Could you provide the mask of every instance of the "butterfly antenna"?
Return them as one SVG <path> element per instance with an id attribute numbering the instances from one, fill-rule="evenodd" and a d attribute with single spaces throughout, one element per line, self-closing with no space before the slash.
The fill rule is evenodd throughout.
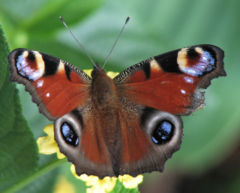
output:
<path id="1" fill-rule="evenodd" d="M 102 68 L 104 68 L 106 64 L 109 59 L 109 58 L 112 53 L 112 52 L 114 49 L 116 45 L 122 34 L 124 30 L 126 25 L 130 19 L 130 17 L 127 17 L 123 26 L 121 30 L 114 43 L 106 58 L 105 59 L 104 63 Z"/>
<path id="2" fill-rule="evenodd" d="M 81 49 L 87 56 L 92 64 L 96 67 L 98 67 L 92 58 L 84 47 L 76 37 L 68 26 L 64 20 L 62 16 L 59 17 L 61 21 L 66 28 L 70 33 L 74 39 L 77 43 L 78 45 Z"/>

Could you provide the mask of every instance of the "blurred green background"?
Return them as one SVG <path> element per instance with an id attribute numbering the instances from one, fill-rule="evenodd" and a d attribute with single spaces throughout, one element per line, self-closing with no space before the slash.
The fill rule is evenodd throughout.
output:
<path id="1" fill-rule="evenodd" d="M 240 106 L 240 57 L 239 53 L 240 41 L 240 0 L 203 0 L 199 1 L 191 0 L 118 0 L 114 1 L 96 0 L 0 0 L 0 23 L 11 49 L 20 47 L 37 50 L 59 57 L 83 69 L 91 69 L 92 65 L 59 20 L 59 15 L 63 17 L 74 33 L 92 56 L 98 63 L 102 64 L 122 26 L 127 16 L 132 17 L 124 32 L 106 67 L 107 70 L 120 71 L 129 66 L 155 55 L 171 50 L 187 46 L 204 43 L 217 45 L 225 51 L 225 67 L 228 76 L 213 81 L 206 93 L 206 107 L 190 116 L 184 118 L 184 136 L 181 149 L 167 162 L 164 173 L 145 174 L 144 182 L 140 187 L 141 192 L 155 193 L 221 192 L 236 193 L 240 192 Z M 31 163 L 31 167 L 24 166 L 25 161 L 33 157 L 22 156 L 19 162 L 14 163 L 9 167 L 4 159 L 10 154 L 9 160 L 20 155 L 16 151 L 4 151 L 6 144 L 2 142 L 12 140 L 20 147 L 21 143 L 17 140 L 21 135 L 15 137 L 14 129 L 9 139 L 4 133 L 8 125 L 0 117 L 0 192 L 7 192 L 14 185 L 18 184 L 20 189 L 16 192 L 54 192 L 54 188 L 59 176 L 65 175 L 70 182 L 74 185 L 77 192 L 84 192 L 84 185 L 73 177 L 69 171 L 69 163 L 55 163 L 56 155 L 50 156 L 39 155 L 39 160 L 35 158 L 35 163 Z M 31 98 L 21 85 L 17 85 L 24 116 L 35 139 L 44 135 L 42 130 L 49 122 L 44 116 L 40 115 L 36 106 L 31 102 Z M 5 100 L 3 95 L 5 80 L 0 78 L 0 100 Z M 11 101 L 1 101 L 0 107 L 3 115 L 3 106 L 9 103 L 11 107 Z M 19 173 L 23 173 L 21 177 L 16 177 Z M 21 151 L 27 151 L 24 147 Z"/>

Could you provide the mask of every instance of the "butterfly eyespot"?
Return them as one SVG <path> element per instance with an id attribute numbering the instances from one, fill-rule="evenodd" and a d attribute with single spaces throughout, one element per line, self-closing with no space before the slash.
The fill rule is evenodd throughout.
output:
<path id="1" fill-rule="evenodd" d="M 171 140 L 171 139 L 173 136 L 175 127 L 174 126 L 170 121 L 166 120 L 163 120 L 159 122 L 154 130 L 153 129 L 152 135 L 152 139 L 153 143 L 158 144 L 162 144 L 166 143 Z"/>
<path id="2" fill-rule="evenodd" d="M 66 122 L 63 122 L 60 129 L 61 131 L 62 136 L 66 143 L 67 143 L 73 146 L 77 146 L 79 143 L 78 137 L 73 128 L 72 125 Z"/>
<path id="3" fill-rule="evenodd" d="M 81 114 L 76 110 L 73 111 L 57 119 L 54 124 L 54 135 L 55 139 L 59 146 L 62 153 L 67 154 L 67 153 L 76 155 L 76 152 L 72 153 L 70 153 L 76 150 L 77 152 L 77 148 L 81 142 L 82 128 L 82 123 Z"/>
<path id="4" fill-rule="evenodd" d="M 155 148 L 160 149 L 164 148 L 164 152 L 165 151 L 167 147 L 169 150 L 174 151 L 175 147 L 180 147 L 180 145 L 183 133 L 182 126 L 182 122 L 181 118 L 170 113 L 159 111 L 155 109 L 150 108 L 146 108 L 141 118 L 142 120 L 142 126 L 146 133 L 150 142 L 154 145 Z"/>

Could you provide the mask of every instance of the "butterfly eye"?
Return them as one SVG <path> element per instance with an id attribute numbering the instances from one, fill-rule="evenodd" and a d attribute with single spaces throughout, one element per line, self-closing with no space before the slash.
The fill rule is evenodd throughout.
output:
<path id="1" fill-rule="evenodd" d="M 73 146 L 77 146 L 79 142 L 78 137 L 71 124 L 67 123 L 68 122 L 64 122 L 61 124 L 61 128 L 60 128 L 62 136 L 66 143 L 67 143 Z"/>
<path id="2" fill-rule="evenodd" d="M 156 144 L 163 144 L 169 141 L 170 141 L 173 136 L 174 132 L 174 126 L 170 121 L 166 120 L 162 120 L 161 122 L 160 120 L 160 124 L 159 122 L 154 130 L 153 129 L 152 136 L 152 141 Z"/>

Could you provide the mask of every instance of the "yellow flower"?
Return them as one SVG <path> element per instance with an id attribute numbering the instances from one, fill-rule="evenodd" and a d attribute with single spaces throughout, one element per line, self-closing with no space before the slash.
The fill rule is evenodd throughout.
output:
<path id="1" fill-rule="evenodd" d="M 75 168 L 73 164 L 71 167 L 71 171 L 76 178 L 80 179 L 85 182 L 87 186 L 91 186 L 87 188 L 87 193 L 96 193 L 94 192 L 106 193 L 112 191 L 116 183 L 117 179 L 123 184 L 125 188 L 130 189 L 137 188 L 140 183 L 142 183 L 143 179 L 143 175 L 139 175 L 135 177 L 133 177 L 129 175 L 124 175 L 117 177 L 119 178 L 113 177 L 105 177 L 102 179 L 100 179 L 96 176 L 91 175 L 89 176 L 85 174 L 83 174 L 79 176 L 75 173 Z"/>
<path id="2" fill-rule="evenodd" d="M 89 176 L 85 174 L 83 174 L 79 176 L 75 173 L 75 168 L 73 164 L 71 167 L 71 170 L 74 176 L 79 179 L 85 182 L 87 187 L 87 193 L 107 193 L 111 191 L 114 187 L 116 183 L 117 179 L 116 177 L 105 177 L 102 179 L 100 179 L 96 176 L 91 175 Z"/>
<path id="3" fill-rule="evenodd" d="M 61 159 L 65 158 L 65 155 L 60 152 L 57 144 L 54 139 L 54 129 L 53 124 L 50 124 L 46 126 L 43 131 L 48 135 L 46 136 L 37 138 L 37 143 L 39 151 L 39 153 L 44 154 L 50 154 L 57 153 L 58 160 L 59 159 Z"/>
<path id="4" fill-rule="evenodd" d="M 120 73 L 116 72 L 108 71 L 107 74 L 109 77 L 113 78 L 119 74 Z M 91 77 L 91 75 L 92 69 L 85 69 L 87 70 L 83 70 L 87 75 Z"/>
<path id="5" fill-rule="evenodd" d="M 124 187 L 128 189 L 137 188 L 140 183 L 142 183 L 143 179 L 143 175 L 139 175 L 135 177 L 133 177 L 129 175 L 122 175 L 124 176 L 120 176 L 118 177 L 119 181 L 123 183 Z"/>
<path id="6" fill-rule="evenodd" d="M 60 176 L 54 188 L 54 191 L 52 192 L 57 193 L 74 193 L 76 192 L 74 186 L 68 181 L 67 180 L 64 176 Z"/>

